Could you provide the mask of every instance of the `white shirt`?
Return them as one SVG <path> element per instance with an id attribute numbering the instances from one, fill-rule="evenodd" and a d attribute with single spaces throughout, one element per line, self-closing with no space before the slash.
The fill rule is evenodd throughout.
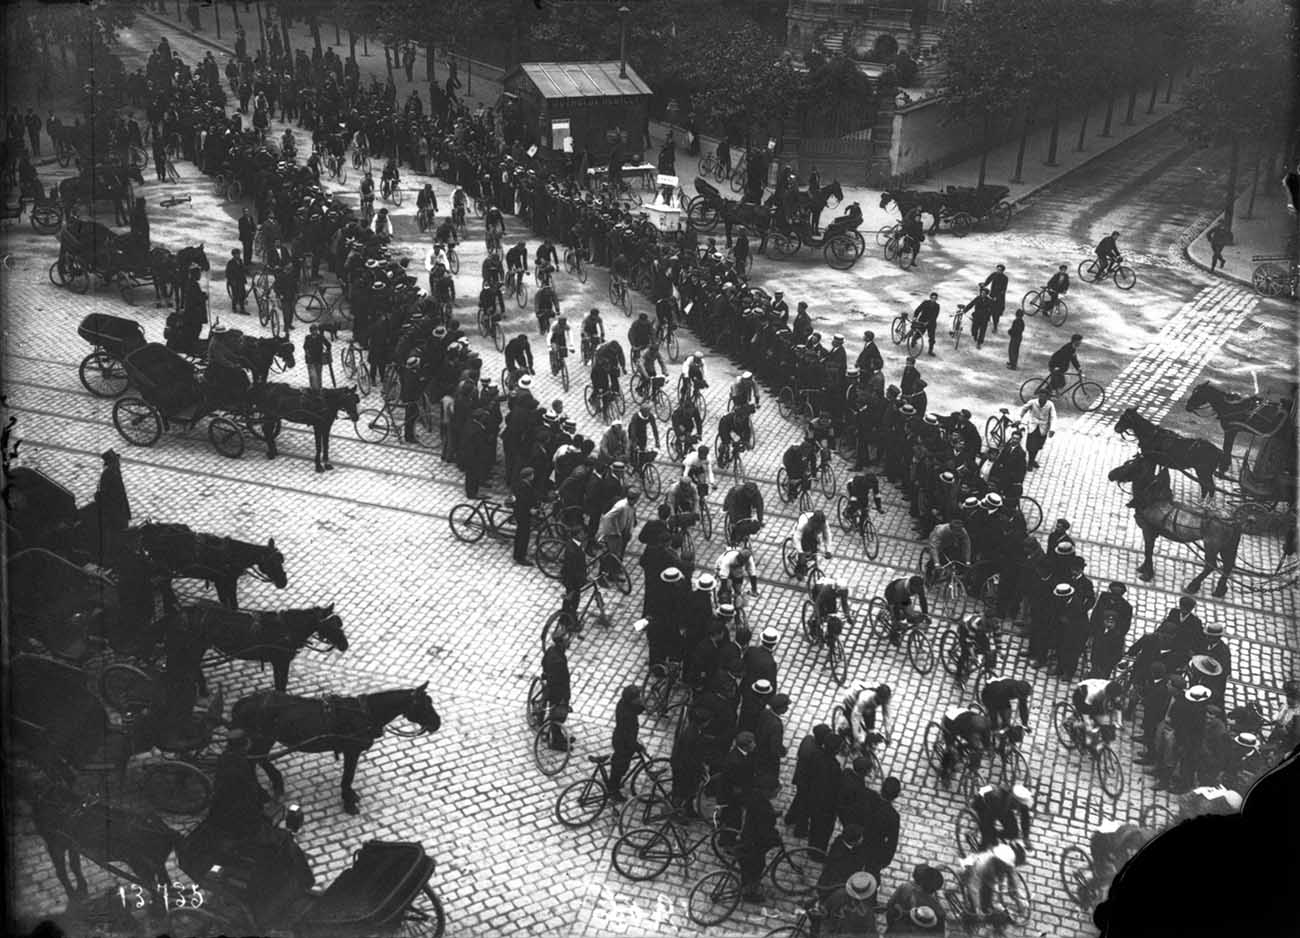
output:
<path id="1" fill-rule="evenodd" d="M 802 513 L 796 521 L 793 534 L 793 539 L 797 550 L 801 550 L 802 538 L 804 533 L 812 523 L 813 511 Z M 824 553 L 829 555 L 833 550 L 830 524 L 826 524 L 823 528 L 822 540 L 824 544 Z"/>
<path id="2" fill-rule="evenodd" d="M 1050 400 L 1040 405 L 1036 398 L 1023 407 L 1020 413 L 1020 418 L 1023 422 L 1027 417 L 1033 428 L 1039 430 L 1041 434 L 1045 435 L 1052 430 L 1056 415 L 1054 403 Z"/>
<path id="3" fill-rule="evenodd" d="M 711 462 L 707 459 L 701 459 L 697 452 L 690 452 L 683 461 L 683 478 L 690 479 L 693 471 L 704 471 L 704 480 L 711 488 L 715 483 Z"/>
<path id="4" fill-rule="evenodd" d="M 756 576 L 756 571 L 751 554 L 747 560 L 742 564 L 740 560 L 742 551 L 730 549 L 720 556 L 716 565 L 716 575 L 720 581 L 730 579 L 739 580 L 746 576 L 752 577 Z"/>
<path id="5" fill-rule="evenodd" d="M 598 527 L 597 539 L 602 540 L 611 535 L 616 535 L 629 540 L 637 522 L 635 510 L 625 497 L 616 502 L 611 509 L 601 516 Z"/>

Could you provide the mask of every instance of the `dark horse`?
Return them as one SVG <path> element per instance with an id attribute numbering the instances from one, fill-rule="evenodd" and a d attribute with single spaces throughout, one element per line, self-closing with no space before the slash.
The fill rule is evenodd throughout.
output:
<path id="1" fill-rule="evenodd" d="M 938 230 L 946 194 L 938 191 L 927 191 L 903 189 L 891 191 L 887 190 L 882 192 L 879 204 L 880 209 L 887 209 L 891 202 L 897 204 L 901 216 L 905 217 L 914 210 L 918 210 L 922 213 L 931 215 L 934 220 L 928 232 L 932 234 Z"/>
<path id="2" fill-rule="evenodd" d="M 272 764 L 268 755 L 274 743 L 283 742 L 288 748 L 283 751 L 330 752 L 344 755 L 342 795 L 345 812 L 358 814 L 358 796 L 352 787 L 359 758 L 383 734 L 387 725 L 400 716 L 418 725 L 421 733 L 435 733 L 440 727 L 441 721 L 426 691 L 426 683 L 417 688 L 349 697 L 305 698 L 268 690 L 238 700 L 232 708 L 231 728 L 244 730 L 250 738 L 250 758 L 263 768 L 277 796 L 284 791 L 283 776 Z"/>
<path id="3" fill-rule="evenodd" d="M 1178 470 L 1192 470 L 1201 488 L 1202 499 L 1215 494 L 1214 472 L 1224 455 L 1217 447 L 1205 440 L 1186 437 L 1156 425 L 1140 415 L 1136 408 L 1129 407 L 1123 411 L 1113 429 L 1122 436 L 1132 432 L 1142 453 L 1153 458 L 1159 465 Z"/>
<path id="4" fill-rule="evenodd" d="M 237 346 L 237 353 L 250 370 L 254 384 L 265 384 L 268 380 L 270 370 L 277 359 L 283 363 L 281 370 L 289 370 L 295 366 L 294 347 L 292 341 L 285 336 L 261 337 L 242 335 Z"/>
<path id="5" fill-rule="evenodd" d="M 320 392 L 298 388 L 282 383 L 268 382 L 255 387 L 250 399 L 263 416 L 263 434 L 267 443 L 267 457 L 272 460 L 277 456 L 276 437 L 280 421 L 311 426 L 314 434 L 315 450 L 315 469 L 318 473 L 334 468 L 329 460 L 329 445 L 331 428 L 341 409 L 354 424 L 358 419 L 359 397 L 354 387 L 324 389 Z"/>
<path id="6" fill-rule="evenodd" d="M 829 204 L 833 208 L 844 199 L 843 189 L 837 179 L 830 183 L 815 190 L 801 191 L 792 186 L 783 195 L 781 202 L 777 201 L 775 193 L 769 198 L 768 205 L 777 207 L 784 216 L 787 225 L 805 227 L 805 234 L 811 236 L 816 227 L 816 222 Z"/>
<path id="7" fill-rule="evenodd" d="M 149 264 L 155 291 L 155 307 L 161 307 L 166 299 L 171 298 L 174 312 L 180 312 L 184 294 L 184 287 L 190 268 L 196 264 L 203 273 L 210 271 L 210 262 L 203 243 L 195 245 L 185 247 L 174 253 L 164 247 L 154 246 L 149 253 Z"/>
<path id="8" fill-rule="evenodd" d="M 129 208 L 132 198 L 132 184 L 143 186 L 144 180 L 140 169 L 132 164 L 85 169 L 79 176 L 63 180 L 58 185 L 59 196 L 66 216 L 74 214 L 78 204 L 92 205 L 99 200 L 110 200 L 114 202 L 115 224 L 124 225 L 130 222 Z"/>
<path id="9" fill-rule="evenodd" d="M 1185 405 L 1188 412 L 1198 413 L 1207 406 L 1219 421 L 1224 435 L 1218 471 L 1223 475 L 1229 471 L 1235 438 L 1240 431 L 1264 438 L 1277 435 L 1288 429 L 1294 433 L 1293 421 L 1295 393 L 1293 388 L 1291 400 L 1278 402 L 1255 396 L 1248 397 L 1229 393 L 1216 387 L 1208 380 L 1195 387 Z"/>
<path id="10" fill-rule="evenodd" d="M 211 647 L 231 658 L 272 664 L 275 690 L 286 691 L 291 662 L 304 647 L 313 646 L 345 652 L 349 645 L 340 619 L 332 606 L 259 612 L 238 612 L 213 604 L 195 604 L 182 607 L 165 615 L 161 626 L 166 636 L 167 671 L 184 674 L 196 683 L 200 694 L 206 695 L 207 689 L 201 666 L 202 658 Z M 312 645 L 317 636 L 323 645 Z"/>
<path id="11" fill-rule="evenodd" d="M 1178 543 L 1204 543 L 1203 570 L 1185 586 L 1185 592 L 1196 593 L 1208 575 L 1221 565 L 1220 578 L 1213 592 L 1216 597 L 1226 596 L 1228 580 L 1235 568 L 1244 525 L 1237 520 L 1215 514 L 1209 509 L 1178 502 L 1173 499 L 1167 468 L 1161 468 L 1153 457 L 1140 452 L 1110 472 L 1107 479 L 1116 483 L 1132 482 L 1133 494 L 1129 504 L 1144 538 L 1144 560 L 1138 569 L 1140 578 L 1147 582 L 1154 578 L 1152 555 L 1156 537 L 1163 537 Z"/>
<path id="12" fill-rule="evenodd" d="M 215 585 L 220 603 L 228 608 L 237 609 L 237 580 L 246 573 L 282 589 L 287 585 L 283 556 L 271 538 L 265 545 L 196 532 L 184 525 L 148 523 L 128 530 L 123 537 L 123 547 L 113 562 L 114 569 L 142 569 L 148 572 L 147 582 L 152 580 L 160 583 L 165 603 L 171 608 L 178 606 L 170 581 L 175 578 L 201 579 Z"/>

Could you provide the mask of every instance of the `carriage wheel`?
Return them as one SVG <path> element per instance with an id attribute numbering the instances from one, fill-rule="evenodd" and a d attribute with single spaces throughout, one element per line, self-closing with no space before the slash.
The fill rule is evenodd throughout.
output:
<path id="1" fill-rule="evenodd" d="M 62 224 L 62 212 L 56 203 L 48 202 L 43 204 L 39 203 L 33 206 L 29 219 L 31 226 L 38 234 L 47 235 L 55 233 Z"/>
<path id="2" fill-rule="evenodd" d="M 129 379 L 122 363 L 103 349 L 97 349 L 82 360 L 79 370 L 79 375 L 82 385 L 93 395 L 103 398 L 116 398 L 126 391 L 129 385 Z"/>
<path id="3" fill-rule="evenodd" d="M 120 713 L 134 713 L 147 707 L 152 697 L 153 687 L 153 679 L 144 671 L 133 665 L 119 663 L 107 666 L 100 677 L 99 686 L 100 695 L 111 708 Z"/>
<path id="4" fill-rule="evenodd" d="M 793 237 L 782 232 L 774 232 L 768 240 L 769 255 L 778 258 L 787 258 L 793 256 L 799 249 L 798 241 Z"/>
<path id="5" fill-rule="evenodd" d="M 254 411 L 244 415 L 245 428 L 252 437 L 262 442 L 267 441 L 267 434 L 264 429 L 264 415 L 259 412 Z M 272 423 L 270 431 L 270 439 L 278 438 L 283 428 L 283 420 L 277 416 Z"/>
<path id="6" fill-rule="evenodd" d="M 964 236 L 968 234 L 974 226 L 976 219 L 968 213 L 964 212 L 958 212 L 951 218 L 951 226 L 954 234 L 960 236 Z"/>
<path id="7" fill-rule="evenodd" d="M 823 248 L 824 256 L 827 262 L 833 269 L 846 270 L 854 266 L 859 256 L 855 242 L 846 235 L 840 234 L 831 239 Z"/>
<path id="8" fill-rule="evenodd" d="M 210 421 L 208 429 L 209 440 L 216 451 L 227 458 L 236 459 L 241 457 L 245 449 L 243 435 L 239 427 L 231 420 L 225 417 L 216 417 Z"/>
<path id="9" fill-rule="evenodd" d="M 138 397 L 120 398 L 115 402 L 112 415 L 114 426 L 125 441 L 133 446 L 151 447 L 160 439 L 163 429 L 161 416 L 156 408 L 151 404 Z"/>
<path id="10" fill-rule="evenodd" d="M 74 263 L 69 273 L 68 287 L 78 294 L 84 295 L 88 293 L 91 285 L 92 274 L 90 270 L 78 263 Z"/>
<path id="11" fill-rule="evenodd" d="M 989 213 L 988 217 L 990 224 L 994 231 L 1004 231 L 1009 224 L 1012 214 L 1012 208 L 1010 204 L 1005 202 L 1000 202 L 993 206 Z"/>
<path id="12" fill-rule="evenodd" d="M 1285 267 L 1274 263 L 1264 263 L 1255 268 L 1252 278 L 1252 284 L 1255 291 L 1261 295 L 1271 297 L 1283 295 L 1287 291 L 1288 273 Z"/>
<path id="13" fill-rule="evenodd" d="M 396 934 L 405 938 L 442 938 L 446 922 L 444 909 L 439 898 L 430 886 L 426 884 L 404 912 Z"/>
<path id="14" fill-rule="evenodd" d="M 186 762 L 170 761 L 145 766 L 141 787 L 146 798 L 155 808 L 166 813 L 182 815 L 198 815 L 206 812 L 212 797 L 212 783 L 200 769 Z"/>

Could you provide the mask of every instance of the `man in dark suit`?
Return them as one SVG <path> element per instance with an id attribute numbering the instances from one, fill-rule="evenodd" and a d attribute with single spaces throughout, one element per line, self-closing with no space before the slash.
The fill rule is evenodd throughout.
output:
<path id="1" fill-rule="evenodd" d="M 546 704 L 549 710 L 548 717 L 556 723 L 565 723 L 570 709 L 571 694 L 569 665 L 567 659 L 567 649 L 570 643 L 570 636 L 565 629 L 559 628 L 553 632 L 551 645 L 544 654 L 542 661 L 542 674 Z M 569 748 L 569 743 L 561 733 L 554 731 L 548 741 L 549 748 L 563 752 Z"/>
<path id="2" fill-rule="evenodd" d="M 993 273 L 988 276 L 982 285 L 988 289 L 988 293 L 993 303 L 991 310 L 993 332 L 997 332 L 1000 318 L 1005 309 L 1006 293 L 1008 286 L 1008 278 L 1005 273 L 1005 265 L 999 264 Z"/>
<path id="3" fill-rule="evenodd" d="M 919 325 L 926 335 L 928 340 L 928 353 L 933 356 L 937 324 L 941 307 L 937 301 L 939 294 L 931 292 L 927 299 L 921 302 L 914 311 L 914 318 L 918 321 Z M 904 394 L 908 390 L 904 388 Z"/>
<path id="4" fill-rule="evenodd" d="M 513 489 L 514 503 L 514 517 L 516 525 L 513 555 L 515 563 L 527 566 L 534 565 L 527 555 L 532 523 L 532 512 L 540 497 L 534 484 L 535 471 L 530 465 L 519 469 L 517 481 Z"/>
<path id="5" fill-rule="evenodd" d="M 875 342 L 875 335 L 873 331 L 868 331 L 863 334 L 864 346 L 856 361 L 856 365 L 864 380 L 872 374 L 883 369 L 883 357 Z"/>
<path id="6" fill-rule="evenodd" d="M 239 239 L 243 247 L 243 257 L 246 265 L 251 266 L 254 258 L 253 249 L 257 226 L 255 220 L 246 206 L 238 221 L 238 229 Z"/>

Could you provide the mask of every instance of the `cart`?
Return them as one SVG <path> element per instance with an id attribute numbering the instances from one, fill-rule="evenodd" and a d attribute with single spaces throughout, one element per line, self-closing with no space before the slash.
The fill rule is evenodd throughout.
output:
<path id="1" fill-rule="evenodd" d="M 101 313 L 93 313 L 86 316 L 78 327 L 78 334 L 95 348 L 82 360 L 79 370 L 79 377 L 84 387 L 95 396 L 105 398 L 117 398 L 128 389 L 130 383 L 125 366 L 125 359 L 131 354 L 148 344 L 142 328 L 136 321 Z"/>

